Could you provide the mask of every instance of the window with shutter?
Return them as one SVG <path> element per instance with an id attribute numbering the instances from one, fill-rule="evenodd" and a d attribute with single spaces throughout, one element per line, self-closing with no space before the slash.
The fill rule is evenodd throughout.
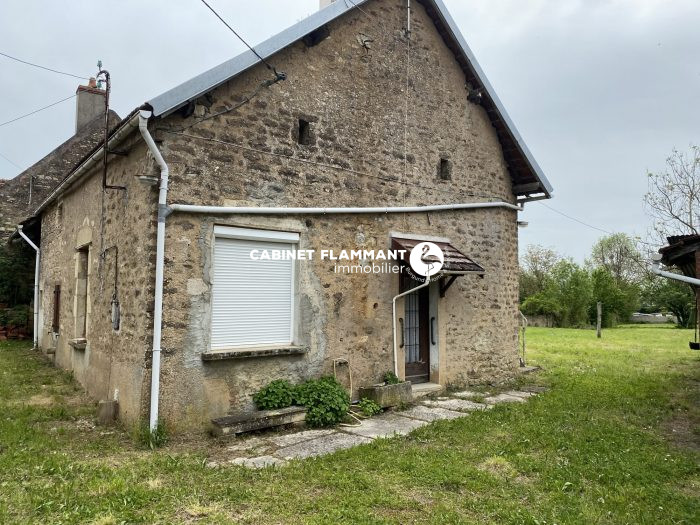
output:
<path id="1" fill-rule="evenodd" d="M 52 332 L 57 333 L 59 332 L 60 324 L 60 308 L 61 286 L 59 285 L 55 285 L 53 299 L 53 311 L 52 328 Z"/>
<path id="2" fill-rule="evenodd" d="M 265 251 L 297 250 L 299 234 L 218 226 L 215 230 L 214 258 L 212 284 L 211 349 L 271 345 L 288 345 L 294 343 L 295 303 L 295 260 L 255 260 L 250 256 L 253 250 Z"/>

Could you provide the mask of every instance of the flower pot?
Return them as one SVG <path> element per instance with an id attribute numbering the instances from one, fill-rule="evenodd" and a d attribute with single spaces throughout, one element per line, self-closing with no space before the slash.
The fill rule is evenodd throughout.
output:
<path id="1" fill-rule="evenodd" d="M 360 388 L 359 393 L 360 399 L 367 398 L 375 402 L 383 408 L 395 407 L 404 404 L 410 404 L 412 401 L 412 389 L 410 381 L 407 381 L 396 384 L 381 384 Z"/>

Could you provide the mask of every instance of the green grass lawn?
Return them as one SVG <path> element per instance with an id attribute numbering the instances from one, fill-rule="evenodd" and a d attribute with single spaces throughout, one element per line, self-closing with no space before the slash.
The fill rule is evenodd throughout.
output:
<path id="1" fill-rule="evenodd" d="M 600 341 L 591 330 L 529 329 L 529 363 L 541 365 L 544 371 L 521 380 L 548 385 L 551 390 L 523 405 L 505 405 L 455 421 L 443 421 L 420 429 L 407 437 L 380 441 L 322 458 L 296 462 L 282 468 L 252 471 L 239 467 L 212 469 L 205 466 L 208 448 L 220 450 L 224 445 L 202 436 L 199 446 L 180 442 L 154 452 L 141 449 L 126 432 L 91 426 L 94 406 L 85 400 L 68 375 L 45 364 L 24 344 L 0 342 L 0 523 L 351 523 L 616 523 L 700 523 L 700 429 L 700 355 L 687 349 L 691 332 L 665 327 L 632 327 L 606 330 Z"/>

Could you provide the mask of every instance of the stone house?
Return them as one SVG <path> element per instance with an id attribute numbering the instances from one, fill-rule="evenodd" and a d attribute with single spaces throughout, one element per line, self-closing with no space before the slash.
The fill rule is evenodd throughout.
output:
<path id="1" fill-rule="evenodd" d="M 102 146 L 95 149 L 56 187 L 24 224 L 36 230 L 41 249 L 40 292 L 40 347 L 74 375 L 97 400 L 118 400 L 120 417 L 129 425 L 145 418 L 164 420 L 173 429 L 199 429 L 213 418 L 252 409 L 252 394 L 273 379 L 301 380 L 333 373 L 356 394 L 358 387 L 377 383 L 387 370 L 432 388 L 507 380 L 518 370 L 518 207 L 531 199 L 550 198 L 552 190 L 506 113 L 442 2 L 393 0 L 337 1 L 265 42 L 248 51 L 151 100 L 122 120 L 108 139 L 107 190 L 103 185 Z M 397 299 L 398 295 L 424 283 L 405 277 L 412 248 L 429 241 L 443 250 L 444 266 L 422 289 Z M 385 263 L 364 253 L 393 251 L 405 258 L 381 273 L 365 270 Z M 254 253 L 308 254 L 306 259 L 252 257 Z M 343 250 L 361 253 L 354 261 L 336 260 Z"/>
<path id="2" fill-rule="evenodd" d="M 93 150 L 103 139 L 104 131 L 104 90 L 98 88 L 92 78 L 88 85 L 78 87 L 76 91 L 76 110 L 75 133 L 68 139 L 40 160 L 12 179 L 6 180 L 0 178 L 0 242 L 7 241 L 15 230 L 19 222 L 33 212 L 37 205 L 44 201 L 53 189 L 89 151 Z M 109 111 L 109 125 L 114 127 L 120 120 L 115 112 Z"/>

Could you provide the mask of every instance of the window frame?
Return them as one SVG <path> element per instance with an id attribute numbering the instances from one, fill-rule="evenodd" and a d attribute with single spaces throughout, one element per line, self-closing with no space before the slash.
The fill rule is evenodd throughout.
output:
<path id="1" fill-rule="evenodd" d="M 253 348 L 281 348 L 294 346 L 298 337 L 297 323 L 299 318 L 298 314 L 297 291 L 297 261 L 293 259 L 291 267 L 291 290 L 289 303 L 290 313 L 289 341 L 264 342 L 260 343 L 230 343 L 224 348 L 212 348 L 212 339 L 214 304 L 214 271 L 216 260 L 216 242 L 218 238 L 249 241 L 258 241 L 293 245 L 293 249 L 298 250 L 300 242 L 300 234 L 296 232 L 221 225 L 214 225 L 212 237 L 210 275 L 211 294 L 210 295 L 209 322 L 207 351 L 236 350 L 244 351 Z"/>

